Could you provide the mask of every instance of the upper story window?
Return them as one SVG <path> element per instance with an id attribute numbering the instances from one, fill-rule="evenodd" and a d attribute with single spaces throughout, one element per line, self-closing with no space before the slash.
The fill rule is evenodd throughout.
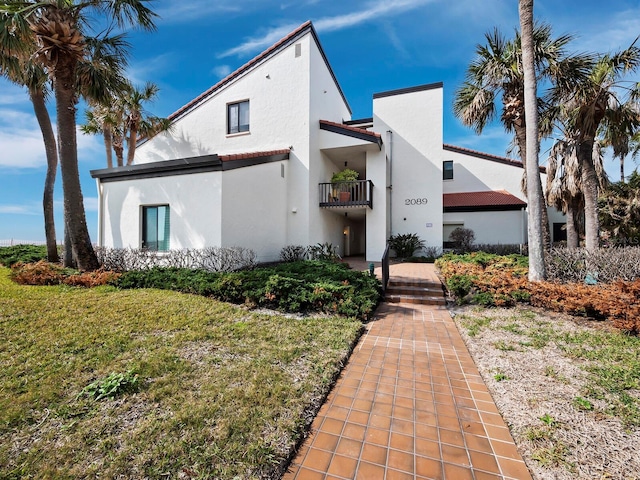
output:
<path id="1" fill-rule="evenodd" d="M 453 180 L 454 176 L 453 165 L 453 161 L 444 161 L 443 164 L 443 180 Z"/>
<path id="2" fill-rule="evenodd" d="M 249 131 L 249 101 L 247 100 L 242 102 L 232 103 L 227 105 L 227 133 L 231 134 Z"/>
<path id="3" fill-rule="evenodd" d="M 169 245 L 170 227 L 170 212 L 169 205 L 160 205 L 156 206 L 142 206 L 142 248 L 155 251 L 168 251 L 170 247 Z"/>

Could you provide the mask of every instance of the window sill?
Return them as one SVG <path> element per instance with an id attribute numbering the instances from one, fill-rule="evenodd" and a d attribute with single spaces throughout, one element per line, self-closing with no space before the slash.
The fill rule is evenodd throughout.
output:
<path id="1" fill-rule="evenodd" d="M 249 135 L 252 133 L 249 131 L 245 131 L 247 132 L 240 132 L 236 133 L 226 134 L 226 138 L 231 138 L 243 136 Z"/>

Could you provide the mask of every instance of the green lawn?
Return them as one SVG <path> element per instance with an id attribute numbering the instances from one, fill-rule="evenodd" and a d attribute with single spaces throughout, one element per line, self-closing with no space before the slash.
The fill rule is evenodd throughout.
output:
<path id="1" fill-rule="evenodd" d="M 88 289 L 69 287 L 29 287 L 14 285 L 8 278 L 9 269 L 0 268 L 0 478 L 230 478 L 271 478 L 281 469 L 315 409 L 323 398 L 361 331 L 363 325 L 355 319 L 331 317 L 297 319 L 260 314 L 198 296 L 149 289 L 119 291 L 111 287 Z M 81 393 L 87 385 L 114 372 L 126 372 L 131 370 L 139 375 L 139 391 L 99 401 Z"/>

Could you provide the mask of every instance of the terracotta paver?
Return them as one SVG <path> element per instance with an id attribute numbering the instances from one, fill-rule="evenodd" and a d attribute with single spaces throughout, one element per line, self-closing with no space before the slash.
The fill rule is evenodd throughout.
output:
<path id="1" fill-rule="evenodd" d="M 283 479 L 389 479 L 531 479 L 530 475 L 448 311 L 443 307 L 417 304 L 385 303 L 379 307 L 373 320 L 366 325 L 366 332 L 360 340 L 339 379 L 312 424 L 310 436 L 304 443 Z M 399 264 L 390 266 L 392 279 L 438 281 L 434 266 L 429 264 Z"/>

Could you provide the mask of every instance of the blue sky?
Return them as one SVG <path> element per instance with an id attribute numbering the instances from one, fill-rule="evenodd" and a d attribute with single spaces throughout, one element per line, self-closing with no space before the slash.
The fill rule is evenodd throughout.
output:
<path id="1" fill-rule="evenodd" d="M 509 36 L 518 25 L 517 1 L 513 0 L 298 0 L 156 0 L 151 6 L 160 16 L 155 33 L 131 32 L 132 52 L 129 71 L 130 79 L 140 85 L 149 80 L 160 87 L 159 98 L 148 109 L 157 115 L 167 116 L 308 19 L 313 21 L 329 60 L 353 110 L 353 118 L 371 117 L 372 95 L 377 92 L 440 81 L 444 82 L 444 142 L 503 156 L 511 140 L 498 123 L 490 125 L 480 137 L 462 125 L 451 113 L 452 97 L 464 78 L 465 69 L 474 56 L 475 45 L 484 41 L 484 33 L 496 27 Z M 46 164 L 40 134 L 25 91 L 0 79 L 0 239 L 44 240 L 41 200 Z M 627 47 L 640 33 L 640 0 L 622 0 L 606 2 L 594 0 L 537 0 L 535 4 L 535 18 L 551 23 L 556 34 L 572 33 L 576 37 L 569 50 L 605 52 Z M 106 167 L 104 150 L 98 138 L 79 135 L 79 163 L 88 224 L 93 239 L 97 233 L 97 196 L 95 183 L 88 170 Z M 58 176 L 56 196 L 58 238 L 62 237 L 62 193 Z M 606 170 L 617 181 L 618 165 L 609 160 Z M 84 106 L 80 104 L 78 120 L 84 120 Z M 628 161 L 627 172 L 636 166 Z"/>

